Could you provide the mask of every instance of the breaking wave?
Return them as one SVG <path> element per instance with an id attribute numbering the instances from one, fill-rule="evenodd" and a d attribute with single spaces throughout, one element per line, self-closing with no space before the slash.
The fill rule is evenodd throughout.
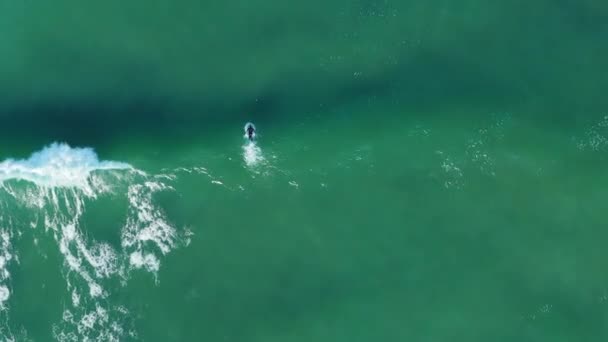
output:
<path id="1" fill-rule="evenodd" d="M 188 243 L 189 232 L 175 227 L 155 201 L 155 193 L 174 190 L 170 183 L 175 177 L 163 175 L 150 175 L 133 167 L 127 163 L 99 160 L 92 148 L 73 148 L 65 144 L 54 143 L 22 160 L 8 159 L 0 163 L 0 312 L 7 317 L 7 322 L 0 323 L 0 340 L 16 340 L 9 328 L 10 299 L 15 289 L 11 288 L 11 269 L 18 266 L 19 250 L 14 249 L 14 243 L 28 229 L 32 230 L 34 238 L 32 243 L 35 247 L 40 239 L 52 239 L 63 260 L 62 275 L 65 280 L 67 301 L 62 320 L 48 327 L 57 341 L 117 341 L 136 336 L 133 325 L 129 323 L 129 308 L 113 303 L 109 299 L 111 283 L 118 281 L 126 286 L 131 272 L 137 271 L 150 272 L 156 278 L 163 257 L 177 247 Z M 125 199 L 115 203 L 124 203 L 126 216 L 119 227 L 120 244 L 95 240 L 89 233 L 83 216 L 91 205 L 102 198 Z M 18 341 L 25 338 L 17 336 Z"/>

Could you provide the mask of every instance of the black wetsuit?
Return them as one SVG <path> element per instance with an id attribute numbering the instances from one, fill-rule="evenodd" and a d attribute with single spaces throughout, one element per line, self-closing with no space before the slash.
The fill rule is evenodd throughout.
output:
<path id="1" fill-rule="evenodd" d="M 255 132 L 255 129 L 251 125 L 247 128 L 247 132 L 249 140 L 253 141 L 253 136 Z"/>

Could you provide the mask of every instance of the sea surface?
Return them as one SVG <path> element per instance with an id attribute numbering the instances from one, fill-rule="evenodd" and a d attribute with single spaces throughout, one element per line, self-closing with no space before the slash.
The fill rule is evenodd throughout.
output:
<path id="1" fill-rule="evenodd" d="M 596 0 L 432 1 L 342 0 L 291 2 L 269 0 L 206 2 L 186 0 L 26 1 L 0 0 L 0 341 L 210 341 L 245 342 L 500 341 L 606 341 L 608 337 L 608 29 L 608 2 Z M 243 125 L 254 121 L 259 133 L 253 143 L 244 138 Z"/>

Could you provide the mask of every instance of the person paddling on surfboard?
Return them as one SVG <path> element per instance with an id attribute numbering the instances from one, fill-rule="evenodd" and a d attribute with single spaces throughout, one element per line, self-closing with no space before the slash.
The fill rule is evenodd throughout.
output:
<path id="1" fill-rule="evenodd" d="M 251 141 L 253 141 L 255 137 L 256 133 L 256 131 L 255 126 L 251 123 L 250 122 L 245 125 L 245 129 L 246 137 Z"/>

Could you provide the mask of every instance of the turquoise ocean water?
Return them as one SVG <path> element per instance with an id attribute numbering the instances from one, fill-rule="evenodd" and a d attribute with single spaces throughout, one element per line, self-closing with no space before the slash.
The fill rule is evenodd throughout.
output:
<path id="1" fill-rule="evenodd" d="M 600 1 L 413 1 L 238 1 L 224 4 L 189 1 L 0 1 L 0 341 L 350 341 L 605 341 L 608 336 L 608 265 L 607 238 L 608 96 L 608 5 Z M 243 125 L 255 121 L 259 135 L 255 144 L 243 139 Z"/>

